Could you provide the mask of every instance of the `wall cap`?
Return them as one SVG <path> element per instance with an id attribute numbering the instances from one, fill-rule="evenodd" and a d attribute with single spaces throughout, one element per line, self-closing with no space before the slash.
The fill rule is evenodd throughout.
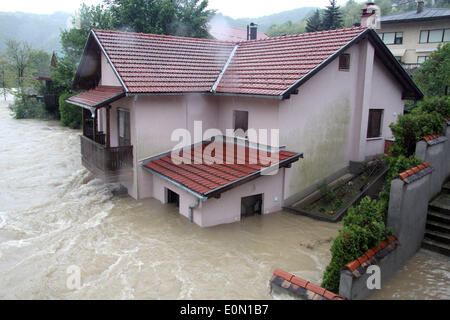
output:
<path id="1" fill-rule="evenodd" d="M 358 278 L 366 273 L 366 268 L 372 265 L 378 264 L 378 261 L 382 259 L 395 249 L 398 245 L 398 241 L 395 236 L 391 236 L 387 241 L 381 241 L 377 247 L 370 249 L 362 256 L 346 264 L 342 271 L 346 271 L 347 270 L 351 273 L 353 277 Z"/>
<path id="2" fill-rule="evenodd" d="M 430 174 L 433 170 L 429 162 L 424 162 L 424 163 L 405 171 L 399 174 L 398 178 L 399 178 L 408 184 L 418 180 L 427 175 Z"/>
<path id="3" fill-rule="evenodd" d="M 287 272 L 277 269 L 276 268 L 270 281 L 271 284 L 274 284 L 301 298 L 308 300 L 346 300 L 345 298 L 325 289 L 326 288 L 321 287 L 301 278 L 295 276 Z"/>

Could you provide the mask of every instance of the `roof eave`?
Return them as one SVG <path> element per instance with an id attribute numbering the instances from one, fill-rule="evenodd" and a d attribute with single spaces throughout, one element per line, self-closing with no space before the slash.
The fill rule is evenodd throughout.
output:
<path id="1" fill-rule="evenodd" d="M 363 39 L 365 35 L 369 33 L 371 29 L 366 29 L 336 52 L 321 63 L 292 85 L 287 89 L 280 95 L 282 99 L 286 99 L 302 85 L 317 73 L 328 65 L 336 58 L 342 53 L 354 44 Z"/>
<path id="2" fill-rule="evenodd" d="M 220 194 L 225 192 L 229 190 L 251 181 L 259 177 L 272 171 L 280 168 L 284 168 L 297 161 L 301 158 L 303 158 L 303 153 L 296 153 L 295 155 L 284 160 L 280 162 L 275 165 L 270 166 L 260 170 L 252 174 L 246 176 L 240 179 L 218 188 L 210 191 L 204 194 L 205 197 L 210 198 L 217 198 Z"/>
<path id="3" fill-rule="evenodd" d="M 91 112 L 97 110 L 95 109 L 100 108 L 111 103 L 120 99 L 125 96 L 125 93 L 123 92 L 121 93 L 116 95 L 110 98 L 103 101 L 92 106 L 78 102 L 74 101 L 71 101 L 70 98 L 66 99 L 65 101 L 74 105 L 80 106 L 80 107 L 91 110 Z"/>

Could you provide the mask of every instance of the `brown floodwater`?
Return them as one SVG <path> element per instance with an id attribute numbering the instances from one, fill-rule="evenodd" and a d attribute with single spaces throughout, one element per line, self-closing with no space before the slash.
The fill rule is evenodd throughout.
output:
<path id="1" fill-rule="evenodd" d="M 2 102 L 0 111 L 0 299 L 286 299 L 283 295 L 273 296 L 270 291 L 269 280 L 275 268 L 280 268 L 319 284 L 324 270 L 330 259 L 329 248 L 341 225 L 315 221 L 283 212 L 246 219 L 239 223 L 203 229 L 191 223 L 177 213 L 177 209 L 152 199 L 137 201 L 129 197 L 113 197 L 111 187 L 96 179 L 81 166 L 79 139 L 80 131 L 63 128 L 55 121 L 21 120 L 12 119 L 6 105 Z M 407 266 L 413 276 L 401 273 L 392 279 L 383 291 L 377 293 L 373 298 L 396 299 L 450 298 L 449 288 L 450 272 L 448 259 L 428 255 L 421 252 Z M 70 289 L 67 285 L 69 266 L 79 266 L 81 279 L 80 289 Z"/>

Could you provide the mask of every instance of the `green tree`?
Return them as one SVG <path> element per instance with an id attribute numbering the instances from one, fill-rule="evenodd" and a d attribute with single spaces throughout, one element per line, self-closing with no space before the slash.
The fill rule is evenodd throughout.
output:
<path id="1" fill-rule="evenodd" d="M 177 35 L 191 37 L 202 38 L 206 38 L 210 37 L 208 30 L 207 23 L 211 19 L 215 12 L 212 10 L 207 10 L 208 2 L 207 0 L 180 0 L 177 12 L 176 27 L 175 34 Z"/>
<path id="2" fill-rule="evenodd" d="M 342 27 L 343 20 L 342 19 L 342 14 L 340 10 L 340 7 L 336 5 L 336 0 L 330 0 L 330 6 L 327 6 L 326 10 L 324 12 L 322 24 L 322 28 L 323 30 L 327 30 L 338 29 Z"/>
<path id="3" fill-rule="evenodd" d="M 212 10 L 207 10 L 208 0 L 109 0 L 105 0 L 111 11 L 113 18 L 113 24 L 116 29 L 120 29 L 137 32 L 159 34 L 199 37 L 205 38 L 209 36 L 207 29 L 207 23 L 214 13 Z"/>
<path id="4" fill-rule="evenodd" d="M 354 0 L 349 0 L 341 9 L 341 10 L 343 17 L 343 26 L 346 27 L 350 27 L 354 26 L 354 24 L 361 21 L 361 11 L 364 5 L 364 3 L 358 3 Z"/>
<path id="5" fill-rule="evenodd" d="M 13 70 L 15 74 L 15 82 L 19 87 L 23 87 L 26 81 L 27 73 L 31 65 L 31 58 L 30 60 L 31 52 L 31 47 L 26 43 L 13 40 L 8 40 L 6 43 L 6 56 L 9 64 Z"/>
<path id="6" fill-rule="evenodd" d="M 322 30 L 322 25 L 321 14 L 319 9 L 318 9 L 307 19 L 306 24 L 306 32 L 314 32 Z"/>
<path id="7" fill-rule="evenodd" d="M 424 62 L 414 75 L 414 80 L 426 96 L 439 96 L 448 95 L 449 91 L 450 77 L 450 42 L 444 45 L 439 47 L 437 51 L 433 52 L 428 60 Z"/>
<path id="8" fill-rule="evenodd" d="M 6 95 L 8 90 L 11 86 L 11 76 L 7 58 L 4 54 L 0 54 L 0 85 L 5 102 L 6 100 Z"/>
<path id="9" fill-rule="evenodd" d="M 52 83 L 48 93 L 60 94 L 63 92 L 70 90 L 74 76 L 76 72 L 87 38 L 91 29 L 112 29 L 113 25 L 112 16 L 110 10 L 103 5 L 89 6 L 82 4 L 79 10 L 72 20 L 72 28 L 68 30 L 63 30 L 61 34 L 62 56 L 58 56 L 58 63 L 56 69 L 52 71 Z"/>
<path id="10" fill-rule="evenodd" d="M 267 30 L 266 34 L 271 37 L 275 37 L 284 35 L 288 35 L 304 33 L 305 31 L 306 22 L 305 21 L 301 21 L 296 23 L 291 22 L 293 21 L 289 21 L 285 23 L 280 25 L 272 25 L 268 31 Z"/>

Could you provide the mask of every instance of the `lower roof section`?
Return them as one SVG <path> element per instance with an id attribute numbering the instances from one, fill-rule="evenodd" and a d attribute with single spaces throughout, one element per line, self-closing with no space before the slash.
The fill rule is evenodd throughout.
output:
<path id="1" fill-rule="evenodd" d="M 257 149 L 235 143 L 220 141 L 211 142 L 207 141 L 197 146 L 193 146 L 180 151 L 159 156 L 142 163 L 143 168 L 188 191 L 192 194 L 204 200 L 208 198 L 217 197 L 224 192 L 266 174 L 274 174 L 278 168 L 289 167 L 291 163 L 298 161 L 303 155 L 298 153 L 282 150 L 270 153 L 265 150 Z"/>
<path id="2" fill-rule="evenodd" d="M 115 101 L 123 97 L 125 94 L 122 87 L 110 86 L 98 86 L 98 87 L 81 93 L 77 95 L 71 97 L 66 100 L 67 102 L 83 107 L 83 108 L 94 109 Z"/>

